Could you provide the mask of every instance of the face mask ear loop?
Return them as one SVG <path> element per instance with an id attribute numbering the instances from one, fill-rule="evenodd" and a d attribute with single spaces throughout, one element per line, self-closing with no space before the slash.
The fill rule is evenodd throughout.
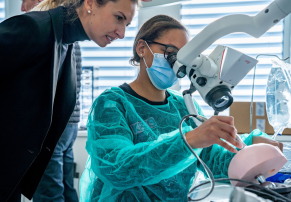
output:
<path id="1" fill-rule="evenodd" d="M 146 44 L 153 55 L 154 55 L 154 54 L 146 41 L 145 42 Z"/>
<path id="2" fill-rule="evenodd" d="M 147 68 L 148 68 L 147 64 L 144 58 L 143 56 L 143 58 L 144 62 Z"/>

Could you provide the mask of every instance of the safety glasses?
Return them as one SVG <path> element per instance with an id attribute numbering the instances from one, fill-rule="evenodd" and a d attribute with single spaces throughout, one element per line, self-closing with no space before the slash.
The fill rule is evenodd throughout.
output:
<path id="1" fill-rule="evenodd" d="M 157 44 L 165 47 L 164 54 L 165 60 L 166 58 L 166 56 L 170 53 L 174 53 L 172 52 L 177 53 L 178 53 L 179 49 L 174 46 L 170 45 L 168 45 L 160 43 L 153 41 L 145 41 L 149 44 Z"/>

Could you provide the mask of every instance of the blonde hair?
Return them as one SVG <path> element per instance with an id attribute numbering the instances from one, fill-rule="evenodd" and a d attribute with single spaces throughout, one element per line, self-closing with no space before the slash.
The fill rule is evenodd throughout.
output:
<path id="1" fill-rule="evenodd" d="M 36 6 L 32 9 L 29 11 L 44 11 L 55 8 L 64 4 L 64 2 L 69 1 L 71 0 L 45 0 L 41 2 Z"/>
<path id="2" fill-rule="evenodd" d="M 41 2 L 30 11 L 44 11 L 55 8 L 59 6 L 69 7 L 67 6 L 69 6 L 75 9 L 80 7 L 84 2 L 84 0 L 45 0 Z M 97 4 L 100 6 L 102 6 L 106 4 L 110 1 L 111 1 L 115 2 L 119 0 L 96 0 Z M 141 7 L 141 0 L 131 0 L 132 2 L 137 4 L 138 7 Z"/>

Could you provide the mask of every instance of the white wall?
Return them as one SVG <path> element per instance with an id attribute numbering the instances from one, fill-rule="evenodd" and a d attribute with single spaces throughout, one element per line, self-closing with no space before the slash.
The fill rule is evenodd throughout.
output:
<path id="1" fill-rule="evenodd" d="M 87 131 L 79 131 L 78 134 L 77 138 L 73 146 L 74 156 L 74 162 L 77 164 L 76 171 L 77 172 L 79 173 L 79 178 L 80 178 L 85 168 L 86 163 L 88 155 L 88 154 L 85 148 L 87 139 Z"/>
<path id="2" fill-rule="evenodd" d="M 172 3 L 176 3 L 182 1 L 190 1 L 188 0 L 152 0 L 148 2 L 142 2 L 143 8 L 155 6 L 160 5 Z"/>
<path id="3" fill-rule="evenodd" d="M 181 8 L 181 4 L 176 4 L 178 5 L 163 6 L 159 6 L 147 8 L 140 9 L 138 17 L 139 28 L 148 20 L 153 17 L 157 15 L 167 15 L 172 17 L 178 20 L 179 21 L 181 20 L 181 16 L 180 12 Z"/>
<path id="4" fill-rule="evenodd" d="M 21 11 L 21 7 L 22 1 L 20 0 L 5 0 L 5 19 L 12 17 L 12 16 L 17 15 L 24 13 L 24 12 Z"/>

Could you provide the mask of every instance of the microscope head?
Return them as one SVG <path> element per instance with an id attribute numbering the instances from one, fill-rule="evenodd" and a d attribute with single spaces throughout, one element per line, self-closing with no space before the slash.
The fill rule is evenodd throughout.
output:
<path id="1" fill-rule="evenodd" d="M 178 78 L 182 78 L 187 75 L 190 81 L 192 86 L 197 90 L 205 102 L 210 106 L 216 111 L 219 112 L 223 111 L 232 105 L 233 99 L 231 92 L 234 88 L 247 74 L 257 63 L 258 61 L 236 50 L 219 44 L 209 56 L 205 56 L 201 54 L 196 58 L 194 64 L 191 66 L 187 66 L 180 64 L 177 60 L 177 54 L 173 53 L 168 56 L 167 59 L 172 66 L 173 70 Z"/>

